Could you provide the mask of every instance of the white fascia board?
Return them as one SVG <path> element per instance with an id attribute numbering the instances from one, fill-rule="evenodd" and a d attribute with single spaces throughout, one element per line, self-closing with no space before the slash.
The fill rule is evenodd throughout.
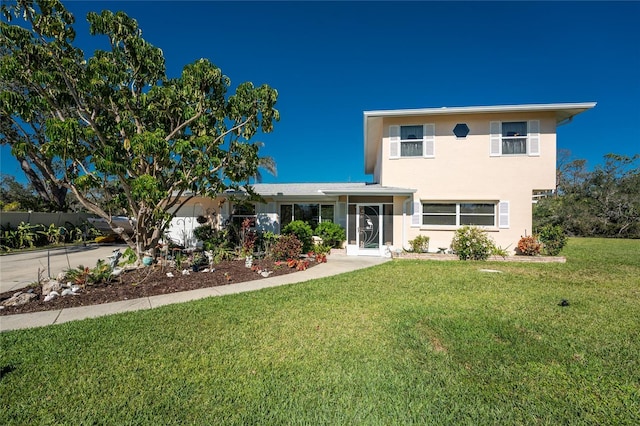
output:
<path id="1" fill-rule="evenodd" d="M 440 115 L 463 114 L 487 113 L 523 112 L 542 111 L 577 110 L 585 110 L 590 109 L 596 106 L 597 102 L 586 102 L 582 103 L 570 103 L 536 104 L 506 105 L 486 106 L 452 107 L 412 109 L 390 110 L 364 111 L 365 122 L 367 117 L 382 117 L 426 115 Z"/>
<path id="2" fill-rule="evenodd" d="M 350 195 L 377 196 L 384 195 L 382 196 L 397 195 L 411 195 L 418 191 L 414 189 L 394 188 L 389 189 L 361 190 L 322 190 L 321 193 L 328 195 Z"/>

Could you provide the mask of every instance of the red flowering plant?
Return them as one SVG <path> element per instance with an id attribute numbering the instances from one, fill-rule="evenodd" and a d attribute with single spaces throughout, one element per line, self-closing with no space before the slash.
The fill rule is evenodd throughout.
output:
<path id="1" fill-rule="evenodd" d="M 539 241 L 536 236 L 531 235 L 529 236 L 525 236 L 520 239 L 517 246 L 518 252 L 523 255 L 534 256 L 539 255 L 541 251 L 542 245 Z"/>

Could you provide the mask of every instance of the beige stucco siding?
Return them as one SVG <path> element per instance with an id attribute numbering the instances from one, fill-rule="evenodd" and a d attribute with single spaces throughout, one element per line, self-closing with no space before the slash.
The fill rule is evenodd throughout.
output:
<path id="1" fill-rule="evenodd" d="M 513 113 L 498 115 L 494 114 L 476 115 L 411 117 L 389 117 L 385 119 L 383 131 L 384 138 L 379 153 L 381 160 L 379 169 L 381 185 L 389 186 L 415 188 L 414 200 L 422 202 L 434 201 L 443 202 L 509 202 L 509 228 L 490 227 L 486 229 L 499 246 L 514 249 L 520 236 L 531 232 L 532 216 L 532 190 L 555 189 L 556 139 L 556 123 L 554 115 L 549 113 L 535 114 Z M 534 155 L 490 156 L 490 121 L 525 121 L 540 120 L 540 154 Z M 434 158 L 389 158 L 389 125 L 416 125 L 435 123 Z M 401 232 L 394 234 L 394 246 L 406 246 L 407 242 L 419 234 L 431 236 L 431 251 L 441 247 L 449 247 L 455 228 L 411 227 L 411 205 L 409 211 L 406 217 L 397 216 L 394 223 L 395 229 L 406 229 L 404 237 Z M 458 138 L 452 133 L 456 123 L 466 123 L 470 130 L 467 138 Z M 404 207 L 398 204 L 397 209 Z"/>
<path id="2" fill-rule="evenodd" d="M 384 124 L 384 135 L 381 152 L 380 183 L 386 186 L 417 188 L 420 193 L 427 190 L 434 196 L 472 196 L 476 194 L 482 195 L 486 188 L 494 188 L 507 184 L 516 188 L 551 189 L 555 187 L 556 139 L 555 130 L 555 118 L 551 115 L 508 114 L 502 115 L 489 114 L 481 116 L 427 117 L 387 118 Z M 491 121 L 526 121 L 540 119 L 540 156 L 523 155 L 494 157 L 490 156 L 490 138 L 489 127 Z M 413 125 L 435 123 L 435 158 L 389 158 L 389 125 Z M 466 123 L 470 129 L 469 135 L 464 139 L 458 138 L 453 134 L 453 129 L 457 123 Z"/>

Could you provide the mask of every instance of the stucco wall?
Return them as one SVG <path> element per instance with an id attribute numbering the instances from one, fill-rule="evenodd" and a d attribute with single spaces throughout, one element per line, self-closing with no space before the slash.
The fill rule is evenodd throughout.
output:
<path id="1" fill-rule="evenodd" d="M 414 117 L 387 117 L 384 122 L 381 150 L 380 183 L 384 185 L 417 189 L 413 199 L 424 202 L 431 201 L 457 202 L 468 201 L 509 201 L 510 211 L 510 225 L 508 229 L 488 228 L 489 233 L 500 247 L 514 249 L 520 236 L 531 233 L 532 219 L 532 190 L 555 189 L 556 139 L 556 123 L 553 113 L 513 113 L 500 115 L 495 114 L 473 115 Z M 540 120 L 540 156 L 523 155 L 490 157 L 490 134 L 489 127 L 491 121 L 523 121 Z M 414 125 L 435 123 L 435 158 L 389 158 L 389 125 Z M 400 217 L 396 218 L 394 225 L 398 231 L 405 226 L 405 238 L 397 231 L 394 236 L 394 245 L 406 247 L 406 243 L 419 234 L 430 236 L 430 249 L 434 251 L 439 247 L 449 247 L 455 228 L 411 227 L 411 207 L 409 211 L 404 220 Z M 467 138 L 458 138 L 452 133 L 456 123 L 466 123 L 470 130 Z"/>

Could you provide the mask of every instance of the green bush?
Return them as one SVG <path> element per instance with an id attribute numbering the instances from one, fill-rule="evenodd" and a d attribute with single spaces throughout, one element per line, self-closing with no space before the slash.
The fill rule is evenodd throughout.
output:
<path id="1" fill-rule="evenodd" d="M 486 260 L 493 251 L 495 246 L 494 242 L 488 235 L 486 231 L 474 226 L 464 226 L 456 230 L 450 246 L 458 256 L 460 260 Z"/>
<path id="2" fill-rule="evenodd" d="M 343 243 L 346 239 L 346 234 L 344 229 L 339 225 L 335 223 L 331 222 L 323 222 L 317 225 L 315 230 L 315 234 L 322 239 L 324 244 L 328 245 L 333 248 L 341 248 Z"/>
<path id="3" fill-rule="evenodd" d="M 290 259 L 299 259 L 303 251 L 303 245 L 297 237 L 293 233 L 288 235 L 281 235 L 273 245 L 271 251 L 271 256 L 274 261 L 284 261 Z"/>
<path id="4" fill-rule="evenodd" d="M 312 229 L 309 224 L 303 221 L 299 220 L 295 220 L 286 225 L 282 230 L 282 235 L 295 235 L 302 244 L 302 251 L 307 252 L 311 250 L 313 245 L 312 239 L 313 233 Z"/>
<path id="5" fill-rule="evenodd" d="M 206 250 L 221 250 L 226 252 L 235 248 L 235 244 L 231 239 L 228 229 L 217 230 L 207 224 L 195 228 L 193 232 L 195 237 L 199 240 L 203 242 L 203 248 Z"/>
<path id="6" fill-rule="evenodd" d="M 315 254 L 320 255 L 326 255 L 330 253 L 332 247 L 330 245 L 326 244 L 322 243 L 324 244 L 316 244 L 314 245 L 312 250 Z"/>
<path id="7" fill-rule="evenodd" d="M 411 252 L 420 253 L 424 253 L 428 252 L 429 247 L 429 243 L 430 237 L 422 235 L 418 235 L 417 237 L 409 241 L 410 249 Z"/>
<path id="8" fill-rule="evenodd" d="M 558 225 L 552 225 L 548 224 L 538 229 L 538 236 L 543 245 L 542 251 L 545 255 L 554 256 L 558 255 L 567 243 L 567 237 L 562 227 Z"/>

